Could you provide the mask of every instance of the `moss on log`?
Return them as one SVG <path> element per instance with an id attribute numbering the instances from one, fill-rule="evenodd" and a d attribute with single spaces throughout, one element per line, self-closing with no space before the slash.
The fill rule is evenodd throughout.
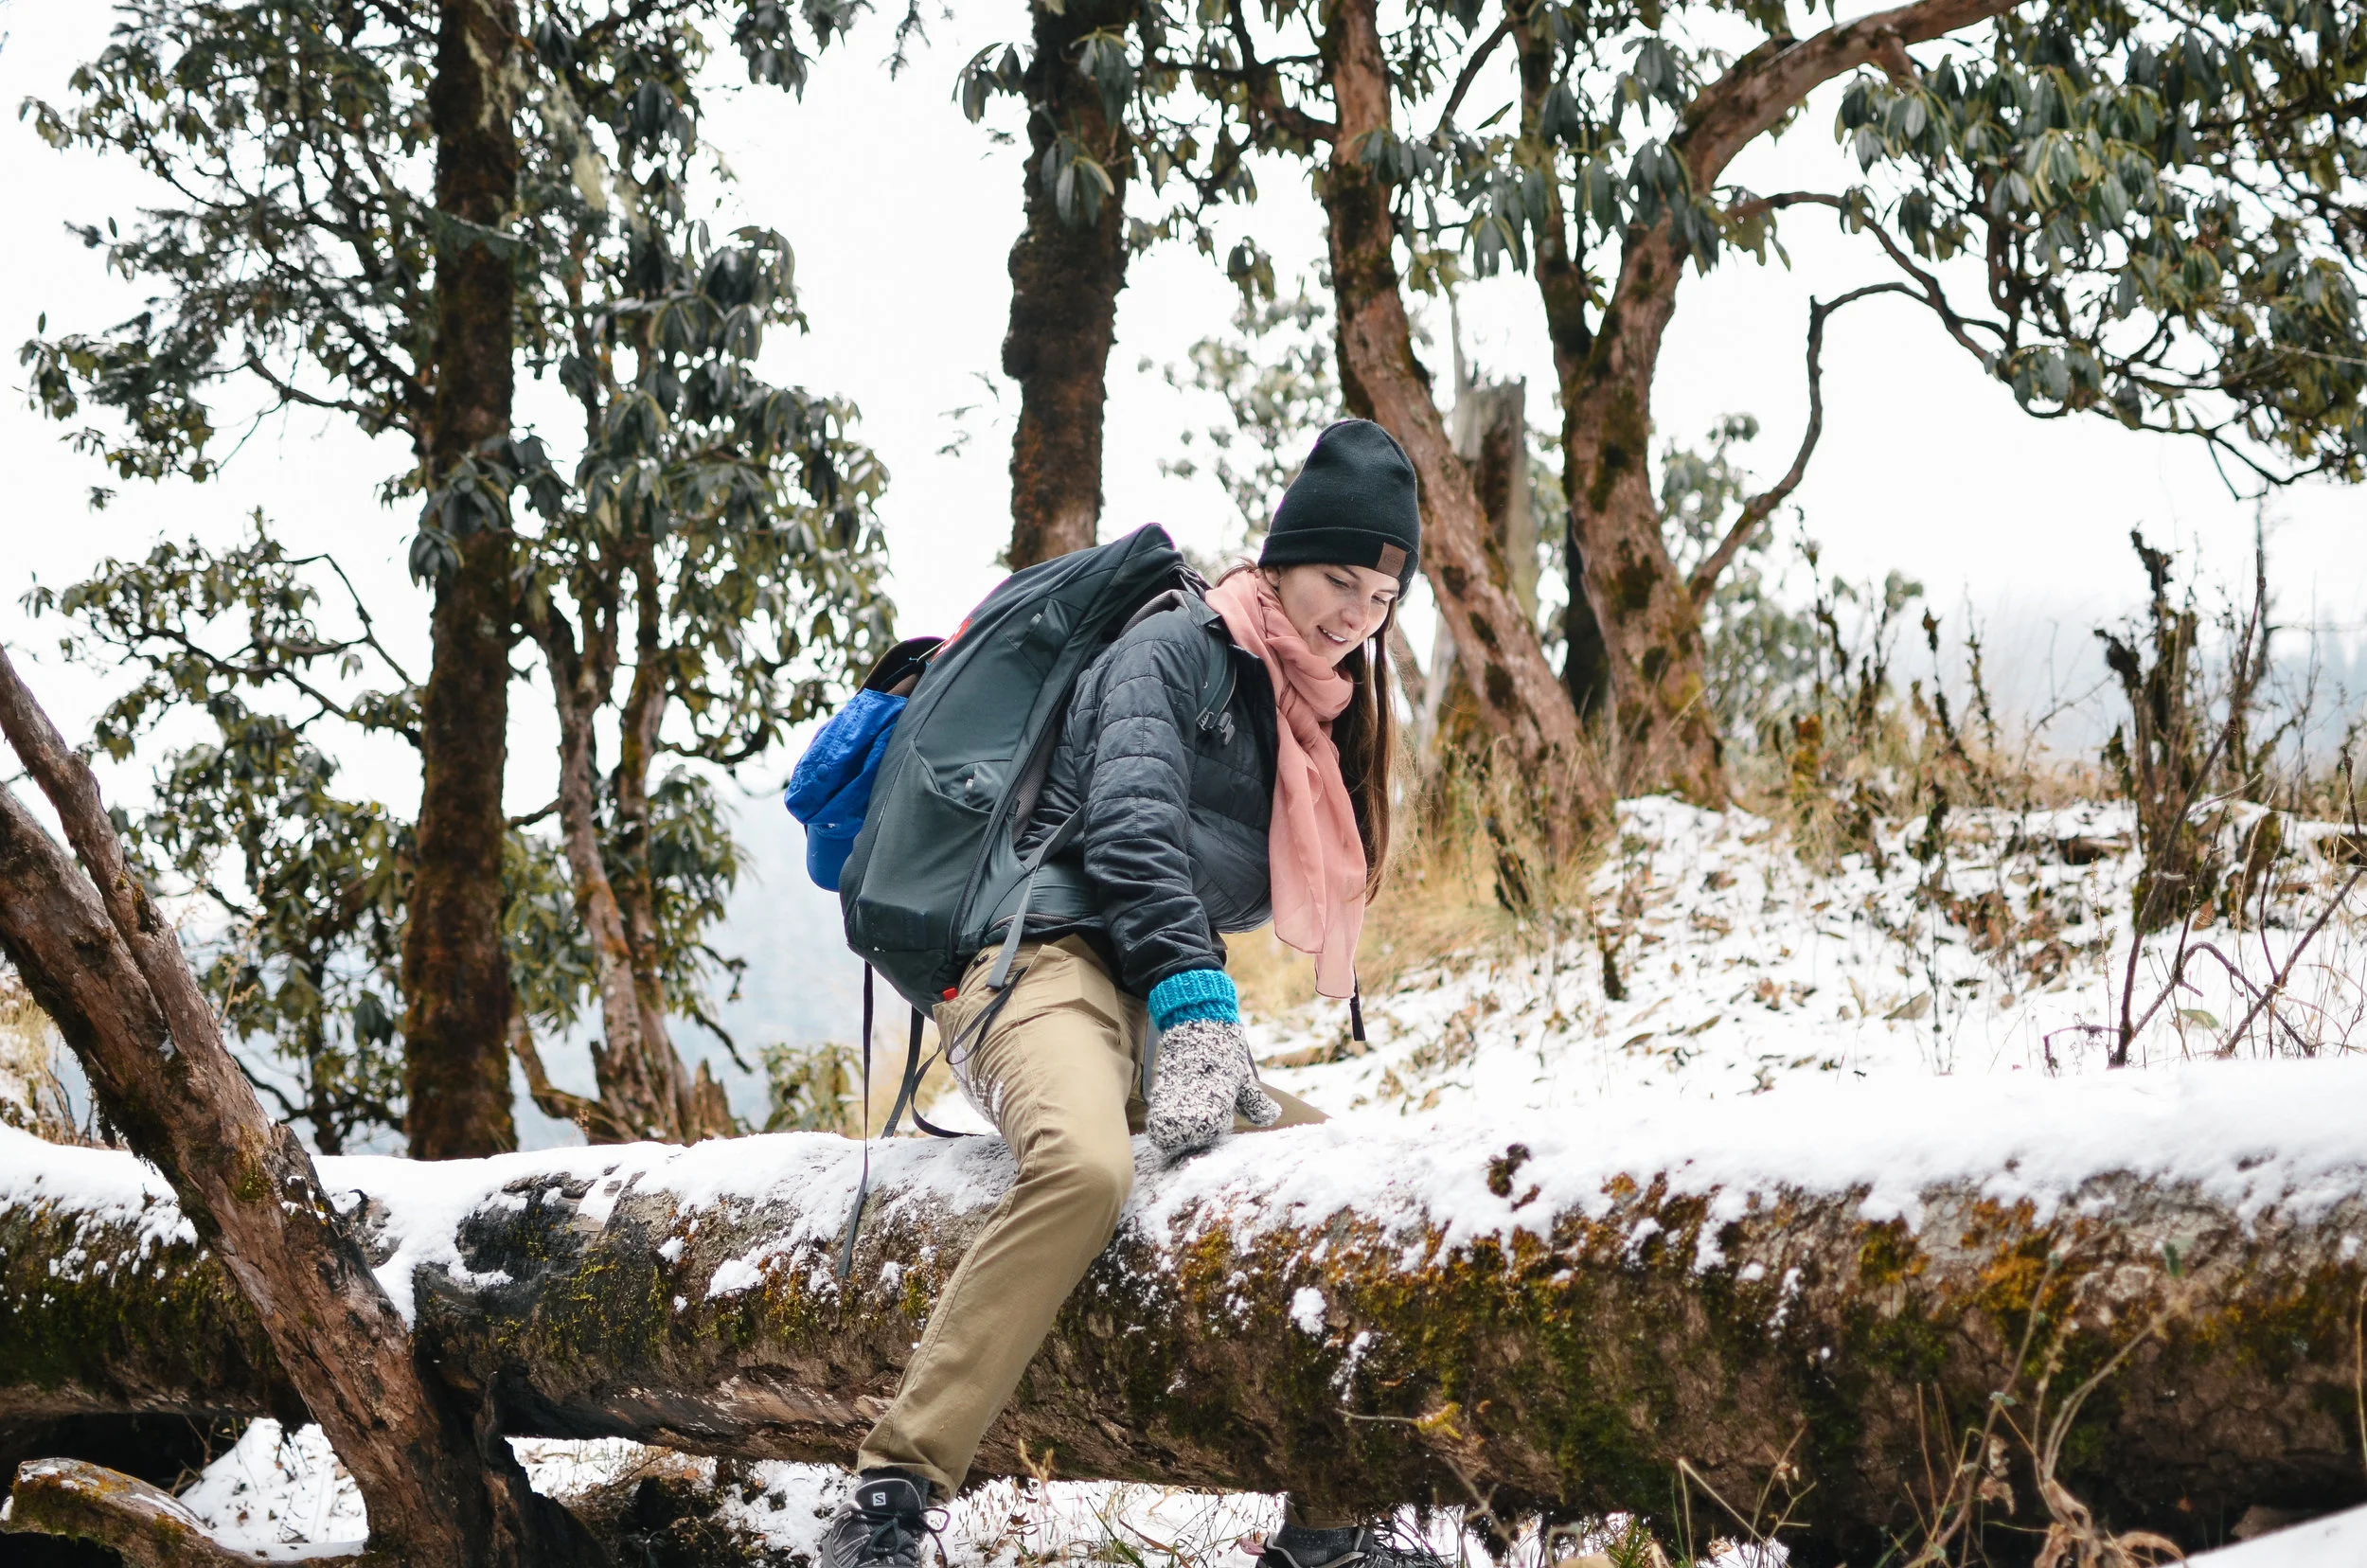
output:
<path id="1" fill-rule="evenodd" d="M 220 1545 L 207 1534 L 202 1522 L 164 1490 L 128 1475 L 77 1460 L 53 1458 L 27 1462 L 15 1474 L 9 1519 L 0 1522 L 0 1532 L 79 1540 L 112 1550 L 131 1568 L 262 1568 L 271 1559 Z M 392 1568 L 354 1555 L 343 1559 L 368 1568 Z"/>
<path id="2" fill-rule="evenodd" d="M 1801 1560 L 1868 1559 L 1915 1528 L 1957 1470 L 1962 1436 L 2003 1397 L 1984 1515 L 1999 1528 L 2043 1526 L 2028 1455 L 2073 1385 L 2123 1357 L 2062 1430 L 2059 1479 L 2111 1524 L 2213 1541 L 2250 1506 L 2322 1509 L 2362 1500 L 2358 1318 L 2367 1295 L 2367 1175 L 2352 1165 L 2253 1159 L 2198 1170 L 2157 1117 L 2163 1156 L 2148 1165 L 2102 1137 L 2095 1157 L 2117 1167 L 2040 1192 L 2008 1175 L 1922 1180 L 1906 1204 L 1874 1181 L 1820 1187 L 1717 1178 L 1690 1158 L 1632 1174 L 1563 1134 L 1413 1140 L 1328 1127 L 1240 1139 L 1182 1171 L 1152 1175 L 987 1444 L 982 1474 L 1050 1464 L 1059 1474 L 1304 1492 L 1340 1503 L 1473 1501 L 1565 1516 L 1681 1507 L 1731 1531 L 1711 1493 L 1801 1533 Z M 448 1381 L 494 1402 L 509 1431 L 564 1436 L 625 1435 L 698 1452 L 842 1461 L 884 1400 L 937 1292 L 1009 1176 L 999 1143 L 882 1148 L 851 1285 L 833 1278 L 833 1241 L 852 1190 L 855 1147 L 817 1134 L 698 1148 L 568 1150 L 482 1163 L 482 1190 L 445 1256 L 414 1271 L 421 1352 Z M 74 1230 L 57 1217 L 6 1236 L 84 1250 L 72 1289 L 50 1289 L 13 1243 L 0 1295 L 0 1409 L 34 1415 L 51 1399 L 86 1410 L 113 1389 L 145 1408 L 264 1408 L 273 1384 L 204 1258 L 155 1251 L 142 1274 L 113 1263 L 122 1227 Z M 415 1252 L 400 1162 L 328 1161 L 330 1185 L 369 1190 L 379 1260 Z M 2355 1124 L 2367 1074 L 2305 1116 Z M 108 1348 L 71 1355 L 76 1323 L 98 1325 Z"/>
<path id="3" fill-rule="evenodd" d="M 266 1414 L 300 1422 L 310 1417 L 284 1376 L 249 1304 L 180 1218 L 169 1198 L 151 1196 L 144 1207 L 92 1210 L 55 1195 L 0 1201 L 0 1429 L 83 1415 L 188 1415 L 202 1417 Z"/>

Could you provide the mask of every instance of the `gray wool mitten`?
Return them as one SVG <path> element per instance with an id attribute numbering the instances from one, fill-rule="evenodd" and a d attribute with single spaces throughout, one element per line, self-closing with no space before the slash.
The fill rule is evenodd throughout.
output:
<path id="1" fill-rule="evenodd" d="M 1236 1112 L 1256 1126 L 1270 1126 L 1281 1117 L 1281 1109 L 1258 1083 L 1244 1030 L 1237 1023 L 1197 1018 L 1171 1025 L 1158 1040 L 1155 1080 L 1148 1104 L 1148 1131 L 1154 1144 L 1170 1162 L 1190 1151 L 1211 1146 L 1231 1130 Z"/>

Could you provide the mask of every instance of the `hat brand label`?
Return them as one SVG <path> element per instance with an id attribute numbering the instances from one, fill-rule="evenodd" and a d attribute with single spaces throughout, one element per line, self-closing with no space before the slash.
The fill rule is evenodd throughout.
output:
<path id="1" fill-rule="evenodd" d="M 1389 576 L 1399 577 L 1403 575 L 1408 554 L 1402 547 L 1394 543 L 1385 543 L 1380 548 L 1377 569 Z"/>

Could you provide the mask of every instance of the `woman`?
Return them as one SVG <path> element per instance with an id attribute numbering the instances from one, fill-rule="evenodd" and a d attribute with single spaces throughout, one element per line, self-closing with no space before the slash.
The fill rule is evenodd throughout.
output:
<path id="1" fill-rule="evenodd" d="M 1319 1122 L 1321 1113 L 1257 1081 L 1219 935 L 1272 922 L 1280 939 L 1315 956 L 1318 991 L 1349 996 L 1363 911 L 1387 852 L 1391 713 L 1379 641 L 1418 561 L 1415 473 L 1401 449 L 1378 424 L 1351 419 L 1325 430 L 1277 510 L 1257 565 L 1130 627 L 1080 676 L 1023 854 L 1077 810 L 1085 813 L 1075 853 L 1100 905 L 1093 920 L 1030 931 L 1007 1001 L 952 1066 L 967 1094 L 1014 1148 L 1020 1174 L 945 1287 L 893 1403 L 860 1449 L 858 1488 L 823 1542 L 827 1568 L 917 1562 L 928 1506 L 958 1492 L 982 1435 L 1017 1385 L 1065 1298 L 1112 1234 L 1135 1174 L 1130 1132 L 1143 1130 L 1169 1161 L 1240 1128 Z M 1323 1517 L 1292 1498 L 1263 1568 L 1405 1568 L 1418 1559 L 1351 1520 Z M 989 949 L 935 1015 L 940 1038 L 956 1042 L 988 1001 Z M 1237 668 L 1233 697 L 1212 722 L 1200 712 L 1209 637 L 1224 638 Z M 1159 1040 L 1149 1100 L 1139 1098 L 1141 1055 L 1151 1030 Z"/>

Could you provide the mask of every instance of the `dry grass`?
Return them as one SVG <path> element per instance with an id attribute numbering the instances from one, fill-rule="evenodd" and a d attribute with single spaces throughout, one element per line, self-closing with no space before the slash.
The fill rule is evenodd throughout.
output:
<path id="1" fill-rule="evenodd" d="M 88 1142 L 74 1119 L 68 1097 L 55 1069 L 56 1054 L 62 1046 L 53 1023 L 33 1000 L 16 973 L 0 969 L 0 1121 L 52 1142 L 78 1144 Z"/>
<path id="2" fill-rule="evenodd" d="M 1367 914 L 1360 950 L 1359 981 L 1366 994 L 1386 994 L 1421 972 L 1455 957 L 1529 951 L 1584 929 L 1588 918 L 1589 883 L 1607 846 L 1589 839 L 1571 848 L 1555 848 L 1538 825 L 1517 775 L 1490 770 L 1484 760 L 1458 759 L 1416 780 L 1399 808 L 1386 880 Z M 1227 939 L 1227 967 L 1251 1015 L 1274 1019 L 1305 1007 L 1315 995 L 1312 959 L 1284 946 L 1269 927 Z"/>

